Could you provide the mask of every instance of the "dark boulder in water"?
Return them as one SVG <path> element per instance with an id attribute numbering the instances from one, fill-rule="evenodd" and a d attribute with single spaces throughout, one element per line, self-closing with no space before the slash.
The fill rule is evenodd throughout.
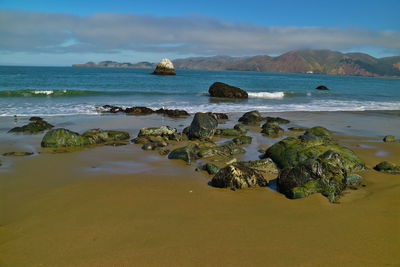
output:
<path id="1" fill-rule="evenodd" d="M 207 113 L 196 113 L 190 126 L 189 127 L 188 132 L 188 136 L 190 139 L 194 139 L 207 140 L 212 138 L 215 132 L 218 125 L 218 122 L 215 116 L 211 115 Z"/>
<path id="2" fill-rule="evenodd" d="M 18 133 L 35 134 L 42 133 L 43 131 L 52 129 L 54 126 L 50 124 L 46 121 L 39 117 L 32 117 L 29 119 L 30 123 L 20 127 L 15 127 L 10 130 L 9 133 Z"/>
<path id="3" fill-rule="evenodd" d="M 342 161 L 342 157 L 337 153 L 331 150 L 328 150 L 317 158 L 311 158 L 304 161 L 293 167 L 286 168 L 281 171 L 277 179 L 279 191 L 285 194 L 289 198 L 295 199 L 305 197 L 315 193 L 320 193 L 328 198 L 330 202 L 334 202 L 346 187 L 347 183 L 347 173 L 344 165 Z"/>
<path id="4" fill-rule="evenodd" d="M 248 98 L 248 93 L 245 91 L 237 87 L 233 86 L 220 82 L 216 82 L 211 85 L 209 89 L 209 93 L 211 97 L 234 98 Z"/>
<path id="5" fill-rule="evenodd" d="M 400 166 L 396 166 L 396 165 L 392 163 L 387 161 L 383 161 L 375 166 L 374 169 L 378 171 L 393 174 L 400 174 Z"/>
<path id="6" fill-rule="evenodd" d="M 329 88 L 327 88 L 327 87 L 323 85 L 320 85 L 315 88 L 318 90 L 329 90 Z"/>
<path id="7" fill-rule="evenodd" d="M 185 117 L 189 116 L 189 114 L 188 112 L 184 110 L 174 109 L 164 109 L 163 108 L 156 110 L 157 115 L 158 114 L 162 114 L 171 117 Z"/>
<path id="8" fill-rule="evenodd" d="M 233 165 L 231 164 L 219 170 L 217 174 L 212 178 L 211 183 L 212 186 L 222 188 L 229 188 L 233 190 L 254 187 L 265 187 L 269 184 L 267 181 L 259 171 L 242 165 Z"/>

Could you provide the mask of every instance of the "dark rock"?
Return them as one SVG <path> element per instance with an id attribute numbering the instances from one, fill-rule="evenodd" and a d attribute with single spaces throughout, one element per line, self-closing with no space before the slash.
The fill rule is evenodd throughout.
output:
<path id="1" fill-rule="evenodd" d="M 347 174 L 340 155 L 332 150 L 329 150 L 315 159 L 309 159 L 293 167 L 282 169 L 278 177 L 278 189 L 288 197 L 293 199 L 302 198 L 315 193 L 320 193 L 327 197 L 330 202 L 334 202 L 340 196 L 342 191 L 346 188 Z"/>
<path id="2" fill-rule="evenodd" d="M 284 130 L 280 127 L 278 123 L 274 122 L 267 122 L 262 127 L 262 131 L 260 132 L 268 136 L 274 136 L 279 135 L 279 134 L 284 132 Z"/>
<path id="3" fill-rule="evenodd" d="M 198 146 L 193 144 L 189 144 L 189 145 L 183 147 L 177 148 L 171 151 L 168 156 L 168 159 L 179 159 L 188 162 L 189 164 L 194 160 L 195 160 L 199 159 L 198 152 L 199 152 L 199 148 Z"/>
<path id="4" fill-rule="evenodd" d="M 163 108 L 156 110 L 157 115 L 158 114 L 162 114 L 171 117 L 186 117 L 190 115 L 187 111 L 183 110 L 175 109 L 164 109 Z"/>
<path id="5" fill-rule="evenodd" d="M 245 91 L 237 87 L 231 86 L 227 84 L 219 82 L 216 82 L 211 85 L 209 89 L 209 93 L 211 97 L 215 97 L 234 98 L 248 98 L 248 93 Z"/>
<path id="6" fill-rule="evenodd" d="M 41 133 L 46 130 L 49 130 L 54 127 L 54 126 L 50 124 L 41 118 L 39 117 L 31 117 L 30 120 L 31 122 L 23 126 L 19 127 L 15 127 L 10 130 L 9 133 L 17 133 L 36 134 Z"/>
<path id="7" fill-rule="evenodd" d="M 383 140 L 385 142 L 398 142 L 397 138 L 395 136 L 391 135 L 388 135 L 384 137 Z"/>
<path id="8" fill-rule="evenodd" d="M 264 120 L 261 115 L 258 111 L 254 110 L 255 111 L 246 112 L 243 116 L 239 118 L 239 122 L 240 122 L 247 125 L 259 125 L 260 122 Z"/>
<path id="9" fill-rule="evenodd" d="M 214 164 L 210 163 L 207 163 L 202 166 L 202 169 L 208 172 L 208 174 L 213 175 L 217 173 L 220 169 L 219 167 Z"/>
<path id="10" fill-rule="evenodd" d="M 100 111 L 105 113 L 109 112 L 107 113 L 112 113 L 125 112 L 125 109 L 121 107 L 109 105 L 104 105 Z"/>
<path id="11" fill-rule="evenodd" d="M 315 88 L 318 90 L 329 90 L 326 86 L 322 85 L 320 85 Z"/>
<path id="12" fill-rule="evenodd" d="M 290 123 L 290 121 L 279 117 L 268 117 L 264 118 L 267 123 L 271 123 L 286 124 Z"/>
<path id="13" fill-rule="evenodd" d="M 392 163 L 387 161 L 383 161 L 375 166 L 374 169 L 378 171 L 393 174 L 400 174 L 400 166 L 398 166 Z"/>
<path id="14" fill-rule="evenodd" d="M 216 113 L 208 112 L 208 114 L 210 114 L 214 115 L 217 120 L 228 120 L 228 115 L 224 113 Z"/>
<path id="15" fill-rule="evenodd" d="M 35 154 L 32 152 L 7 152 L 2 154 L 4 155 L 2 156 L 29 156 Z"/>
<path id="16" fill-rule="evenodd" d="M 339 145 L 325 135 L 319 137 L 311 134 L 306 134 L 296 138 L 294 137 L 289 137 L 284 139 L 268 148 L 263 158 L 269 157 L 275 162 L 280 169 L 295 167 L 298 164 L 310 159 L 316 159 L 327 151 L 331 150 L 337 153 L 341 156 L 346 171 L 360 171 L 365 169 L 365 164 L 353 151 L 345 147 Z"/>
<path id="17" fill-rule="evenodd" d="M 264 187 L 268 185 L 267 181 L 260 172 L 254 169 L 244 166 L 240 165 L 234 166 L 236 165 L 229 165 L 219 170 L 217 174 L 212 178 L 211 183 L 212 186 L 221 188 L 240 189 L 252 187 Z"/>
<path id="18" fill-rule="evenodd" d="M 218 125 L 217 119 L 213 116 L 206 113 L 196 113 L 188 131 L 188 135 L 189 139 L 194 139 L 207 140 L 212 138 Z"/>
<path id="19" fill-rule="evenodd" d="M 145 107 L 130 107 L 128 108 L 127 108 L 123 111 L 128 115 L 146 115 L 153 114 L 155 111 L 152 109 Z"/>

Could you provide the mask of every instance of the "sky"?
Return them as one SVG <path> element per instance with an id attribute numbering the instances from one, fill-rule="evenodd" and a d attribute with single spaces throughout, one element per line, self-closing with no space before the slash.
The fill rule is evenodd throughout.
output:
<path id="1" fill-rule="evenodd" d="M 172 59 L 199 56 L 227 55 L 232 56 L 277 55 L 296 49 L 327 49 L 345 52 L 365 52 L 377 57 L 400 55 L 400 0 L 362 1 L 347 0 L 325 1 L 306 0 L 300 1 L 290 0 L 271 1 L 267 0 L 227 1 L 206 0 L 198 1 L 137 1 L 133 0 L 61 1 L 50 0 L 37 1 L 0 0 L 0 65 L 38 65 L 63 66 L 90 61 L 112 60 L 122 62 L 133 62 L 145 61 L 156 62 L 165 57 Z"/>

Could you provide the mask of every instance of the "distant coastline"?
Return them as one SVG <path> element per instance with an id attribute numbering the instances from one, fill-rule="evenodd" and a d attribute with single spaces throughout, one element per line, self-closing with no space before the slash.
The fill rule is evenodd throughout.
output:
<path id="1" fill-rule="evenodd" d="M 387 57 L 383 58 L 376 58 L 364 53 L 343 53 L 335 51 L 325 50 L 295 50 L 275 57 L 263 55 L 248 57 L 215 56 L 211 57 L 196 57 L 172 60 L 175 68 L 180 69 L 205 70 L 222 70 L 245 71 L 268 72 L 294 73 L 339 75 L 354 76 L 387 77 L 391 77 L 396 78 L 400 77 L 400 56 Z M 74 64 L 73 67 L 119 68 L 142 68 L 151 69 L 155 68 L 156 63 L 147 62 L 129 63 L 121 63 L 113 61 L 103 61 L 98 63 L 90 62 L 82 64 Z"/>

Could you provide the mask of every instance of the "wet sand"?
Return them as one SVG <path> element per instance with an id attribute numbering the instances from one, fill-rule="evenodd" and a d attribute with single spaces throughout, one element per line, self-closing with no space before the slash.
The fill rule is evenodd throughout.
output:
<path id="1" fill-rule="evenodd" d="M 361 173 L 364 178 L 364 187 L 354 190 L 347 190 L 337 204 L 330 204 L 325 197 L 316 194 L 304 199 L 291 200 L 270 188 L 231 191 L 211 187 L 207 184 L 211 177 L 203 172 L 195 172 L 196 164 L 188 165 L 182 162 L 170 160 L 154 151 L 142 151 L 139 145 L 132 144 L 118 147 L 107 146 L 90 148 L 68 153 L 51 153 L 40 148 L 41 136 L 10 135 L 4 132 L 13 124 L 12 118 L 0 118 L 0 153 L 19 149 L 33 151 L 35 155 L 27 157 L 1 157 L 3 164 L 0 168 L 0 266 L 268 266 L 398 266 L 400 262 L 400 176 L 378 173 L 370 168 L 385 159 L 400 165 L 400 144 L 382 143 L 381 136 L 387 134 L 399 135 L 396 131 L 396 116 L 385 117 L 385 123 L 392 121 L 391 128 L 365 126 L 346 128 L 347 121 L 355 116 L 361 121 L 367 116 L 382 115 L 343 113 L 309 114 L 278 114 L 301 126 L 323 125 L 337 132 L 337 141 L 353 150 L 364 159 L 369 169 Z M 115 116 L 46 118 L 58 127 L 63 126 L 80 132 L 92 128 L 128 130 L 134 138 L 141 127 L 167 125 L 181 129 L 189 124 L 192 118 L 174 120 L 154 115 L 143 117 Z M 258 159 L 258 146 L 267 146 L 279 140 L 264 137 L 256 132 L 250 132 L 254 139 L 242 159 Z M 232 119 L 220 127 L 231 127 L 237 119 L 232 113 Z M 353 131 L 369 133 L 362 136 L 349 136 Z"/>

